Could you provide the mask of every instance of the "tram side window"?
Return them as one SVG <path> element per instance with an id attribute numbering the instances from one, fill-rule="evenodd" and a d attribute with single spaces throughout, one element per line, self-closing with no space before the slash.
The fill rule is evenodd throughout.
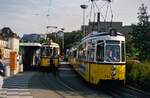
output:
<path id="1" fill-rule="evenodd" d="M 122 62 L 126 61 L 125 60 L 125 44 L 122 40 L 121 46 L 122 50 Z"/>
<path id="2" fill-rule="evenodd" d="M 77 54 L 77 51 L 73 51 L 73 57 L 75 58 Z"/>
<path id="3" fill-rule="evenodd" d="M 95 51 L 95 49 L 92 49 L 90 52 L 90 57 L 89 59 L 92 63 L 94 61 Z"/>
<path id="4" fill-rule="evenodd" d="M 79 48 L 78 52 L 79 50 L 78 55 L 78 59 L 82 59 L 83 51 L 82 46 L 79 46 Z"/>
<path id="5" fill-rule="evenodd" d="M 85 60 L 86 60 L 86 43 L 85 43 L 82 45 L 83 49 L 83 54 L 82 59 Z"/>
<path id="6" fill-rule="evenodd" d="M 88 61 L 93 62 L 95 57 L 95 44 L 91 44 L 88 48 L 88 52 L 87 55 Z"/>
<path id="7" fill-rule="evenodd" d="M 86 52 L 82 46 L 83 45 L 79 46 L 78 55 L 78 59 L 83 60 L 87 59 L 86 58 Z"/>
<path id="8" fill-rule="evenodd" d="M 104 42 L 102 41 L 98 41 L 97 43 L 97 47 L 96 60 L 102 62 L 100 61 L 104 61 Z"/>

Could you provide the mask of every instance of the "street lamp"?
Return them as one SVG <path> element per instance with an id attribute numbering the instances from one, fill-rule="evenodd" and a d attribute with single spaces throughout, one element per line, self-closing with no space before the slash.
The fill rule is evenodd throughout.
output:
<path id="1" fill-rule="evenodd" d="M 83 34 L 85 37 L 85 9 L 87 9 L 88 5 L 80 5 L 80 6 L 83 10 Z"/>
<path id="2" fill-rule="evenodd" d="M 64 28 L 61 28 L 62 34 L 63 34 L 62 39 L 62 51 L 64 54 Z"/>

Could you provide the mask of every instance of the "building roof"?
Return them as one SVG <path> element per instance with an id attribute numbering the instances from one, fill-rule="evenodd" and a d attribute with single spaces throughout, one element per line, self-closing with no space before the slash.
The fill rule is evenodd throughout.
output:
<path id="1" fill-rule="evenodd" d="M 5 27 L 1 29 L 0 35 L 0 39 L 4 40 L 8 40 L 10 38 L 15 38 L 19 39 L 21 38 L 8 27 Z"/>
<path id="2" fill-rule="evenodd" d="M 41 35 L 39 34 L 24 34 L 21 40 L 23 41 L 27 41 L 34 42 L 39 41 L 41 39 Z"/>

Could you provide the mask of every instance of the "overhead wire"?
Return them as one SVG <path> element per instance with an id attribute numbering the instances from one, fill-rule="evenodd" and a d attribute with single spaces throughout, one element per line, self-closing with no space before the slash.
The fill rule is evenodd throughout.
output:
<path id="1" fill-rule="evenodd" d="M 89 22 L 91 21 L 92 13 L 92 11 L 93 5 L 91 5 L 90 13 Z"/>
<path id="2" fill-rule="evenodd" d="M 92 32 L 94 30 L 95 20 L 96 14 L 95 9 L 94 2 L 92 2 L 93 10 L 94 15 L 93 18 L 93 22 L 92 29 L 93 29 Z"/>
<path id="3" fill-rule="evenodd" d="M 105 16 L 104 22 L 106 22 L 108 12 L 109 8 L 109 4 L 107 4 L 107 6 Z"/>
<path id="4" fill-rule="evenodd" d="M 91 2 L 90 7 L 90 12 L 89 16 L 90 14 L 89 20 L 89 24 L 91 22 L 91 18 L 93 18 L 92 27 L 92 31 L 94 28 L 96 16 L 96 9 L 98 12 L 98 14 L 99 12 L 101 16 L 104 21 L 104 25 L 105 29 L 107 29 L 106 26 L 106 21 L 108 17 L 108 13 L 110 10 L 111 16 L 110 23 L 110 27 L 112 27 L 113 15 L 113 11 L 111 5 L 112 0 L 105 0 L 103 1 L 107 1 L 100 7 L 99 8 L 96 2 L 96 0 L 88 0 Z M 106 12 L 104 15 L 102 12 L 102 8 L 103 10 L 106 5 Z"/>
<path id="5" fill-rule="evenodd" d="M 95 5 L 98 10 L 98 11 L 101 15 L 103 19 L 105 19 L 102 13 L 101 12 L 101 11 L 96 3 L 95 4 Z M 102 8 L 101 7 L 101 9 L 102 9 Z"/>
<path id="6" fill-rule="evenodd" d="M 46 16 L 48 20 L 48 25 L 50 21 L 50 10 L 51 4 L 51 0 L 48 0 L 48 8 Z"/>

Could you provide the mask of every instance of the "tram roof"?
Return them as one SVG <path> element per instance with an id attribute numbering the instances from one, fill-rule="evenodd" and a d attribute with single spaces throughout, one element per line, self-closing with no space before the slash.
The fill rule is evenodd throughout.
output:
<path id="1" fill-rule="evenodd" d="M 60 46 L 56 43 L 52 42 L 51 44 L 42 44 L 42 46 L 51 47 L 58 47 Z"/>
<path id="2" fill-rule="evenodd" d="M 24 46 L 29 47 L 27 46 L 32 47 L 41 47 L 41 44 L 39 43 L 20 43 L 20 46 L 22 46 L 26 47 Z"/>
<path id="3" fill-rule="evenodd" d="M 82 39 L 83 40 L 87 39 L 88 38 L 94 37 L 107 36 L 107 35 L 114 36 L 125 36 L 123 34 L 119 32 L 115 32 L 115 35 L 110 35 L 113 33 L 109 32 L 98 32 L 94 31 L 92 32 Z"/>

